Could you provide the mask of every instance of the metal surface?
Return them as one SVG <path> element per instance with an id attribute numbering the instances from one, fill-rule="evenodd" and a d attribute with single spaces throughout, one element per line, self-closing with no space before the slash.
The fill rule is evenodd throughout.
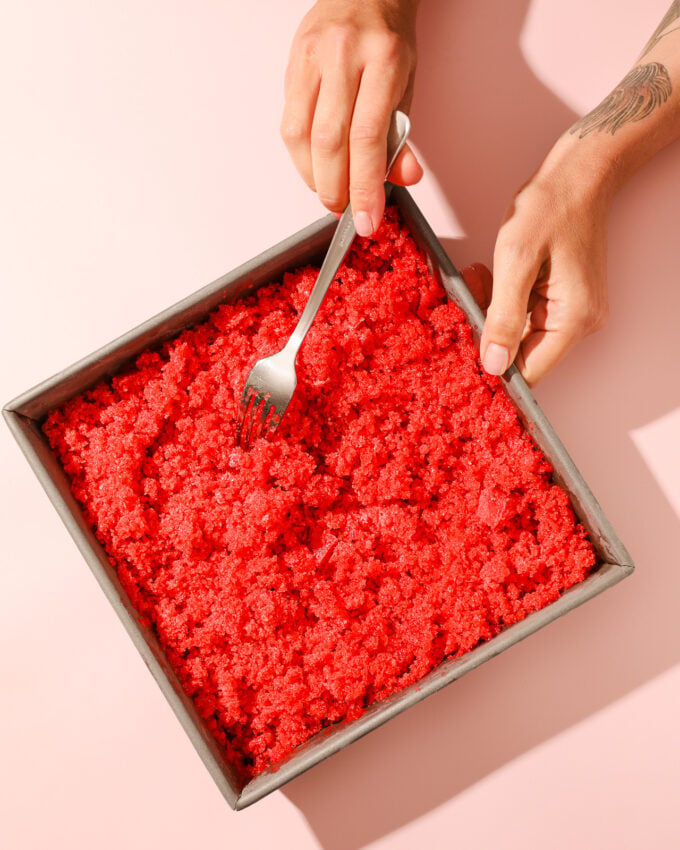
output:
<path id="1" fill-rule="evenodd" d="M 102 547 L 83 518 L 82 511 L 71 492 L 66 476 L 49 448 L 38 424 L 50 409 L 118 371 L 144 349 L 176 335 L 181 329 L 197 322 L 218 305 L 247 294 L 305 263 L 320 263 L 337 223 L 330 215 L 269 250 L 9 403 L 3 412 L 13 434 L 171 706 L 228 803 L 235 809 L 245 808 L 363 735 L 629 575 L 634 570 L 628 553 L 517 370 L 512 367 L 502 379 L 530 433 L 550 461 L 562 486 L 570 493 L 575 512 L 589 532 L 598 555 L 598 566 L 586 580 L 570 588 L 558 600 L 525 618 L 460 658 L 446 660 L 419 682 L 370 707 L 358 720 L 326 729 L 297 749 L 277 770 L 264 772 L 245 785 L 241 784 L 183 690 L 151 630 L 140 621 Z M 392 198 L 427 257 L 432 271 L 467 316 L 478 335 L 481 330 L 483 316 L 454 267 L 405 188 L 393 188 Z"/>
<path id="2" fill-rule="evenodd" d="M 236 440 L 245 450 L 264 433 L 276 431 L 296 389 L 297 381 L 295 362 L 300 347 L 311 326 L 338 269 L 348 253 L 356 234 L 351 206 L 348 205 L 339 221 L 318 275 L 301 316 L 285 346 L 278 352 L 258 360 L 248 376 L 240 402 Z M 387 176 L 406 142 L 410 129 L 410 122 L 405 114 L 397 110 L 392 115 L 387 138 Z"/>

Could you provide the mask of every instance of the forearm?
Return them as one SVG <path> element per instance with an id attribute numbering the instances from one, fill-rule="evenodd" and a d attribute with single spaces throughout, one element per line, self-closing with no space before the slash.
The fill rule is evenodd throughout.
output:
<path id="1" fill-rule="evenodd" d="M 598 106 L 577 122 L 559 139 L 539 171 L 539 176 L 552 176 L 554 170 L 563 170 L 567 161 L 569 165 L 570 179 L 575 180 L 575 188 L 610 198 L 635 172 L 664 147 L 680 137 L 680 0 L 675 0 L 642 51 L 635 65 L 607 97 Z"/>

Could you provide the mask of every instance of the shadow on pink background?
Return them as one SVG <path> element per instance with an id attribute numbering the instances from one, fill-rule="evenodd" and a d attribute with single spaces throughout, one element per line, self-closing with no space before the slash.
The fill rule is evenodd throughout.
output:
<path id="1" fill-rule="evenodd" d="M 676 848 L 680 633 L 677 627 L 680 493 L 680 309 L 678 215 L 680 148 L 676 143 L 642 171 L 617 199 L 610 223 L 611 320 L 603 332 L 582 342 L 536 394 L 631 553 L 638 569 L 630 579 L 442 691 L 244 812 L 231 812 L 5 428 L 0 429 L 0 633 L 2 681 L 0 803 L 1 845 L 24 850 L 216 847 L 232 850 L 356 850 L 369 844 L 372 850 L 491 850 L 549 848 Z M 0 267 L 4 314 L 0 379 L 4 402 L 317 218 L 322 208 L 296 175 L 278 135 L 283 71 L 291 37 L 310 0 L 245 4 L 220 0 L 205 4 L 33 0 L 9 5 L 0 32 L 0 87 L 4 118 L 0 160 Z M 491 259 L 497 227 L 513 191 L 529 176 L 556 137 L 621 78 L 671 0 L 530 0 L 423 0 L 420 15 L 420 59 L 413 116 L 414 136 L 428 168 L 414 195 L 458 266 Z"/>
<path id="2" fill-rule="evenodd" d="M 628 184 L 614 205 L 610 227 L 610 322 L 603 332 L 584 341 L 560 368 L 537 389 L 537 397 L 632 555 L 637 570 L 630 579 L 445 689 L 287 786 L 283 793 L 302 811 L 325 850 L 354 850 L 380 838 L 444 803 L 505 764 L 659 675 L 680 660 L 677 608 L 680 591 L 678 519 L 630 436 L 680 406 L 680 288 L 675 270 L 680 269 L 680 241 L 677 236 L 680 158 L 677 144 L 662 153 Z M 531 174 L 554 140 L 578 117 L 534 76 L 518 45 L 530 0 L 463 1 L 453 4 L 442 1 L 422 4 L 419 34 L 419 66 L 413 112 L 414 139 L 467 236 L 443 242 L 458 267 L 480 260 L 490 264 L 497 228 L 512 194 Z M 647 453 L 680 452 L 677 427 Z"/>

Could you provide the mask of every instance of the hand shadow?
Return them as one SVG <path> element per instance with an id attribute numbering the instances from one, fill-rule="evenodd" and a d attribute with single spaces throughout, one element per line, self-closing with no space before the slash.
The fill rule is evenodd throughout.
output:
<path id="1" fill-rule="evenodd" d="M 646 225 L 647 249 L 633 236 L 644 217 L 630 206 L 631 192 L 649 189 L 649 176 L 632 184 L 612 217 L 612 318 L 606 330 L 584 342 L 538 390 L 539 400 L 632 554 L 639 570 L 633 577 L 416 706 L 286 786 L 283 793 L 303 812 L 324 850 L 354 850 L 380 838 L 447 801 L 513 759 L 597 711 L 678 662 L 680 642 L 673 628 L 680 578 L 669 557 L 680 545 L 674 514 L 631 442 L 628 432 L 676 406 L 663 375 L 680 357 L 677 328 L 680 311 L 680 287 L 669 287 L 662 317 L 640 290 L 639 279 L 649 264 L 648 252 L 658 260 L 653 273 L 660 279 L 664 268 L 680 268 L 680 247 L 672 235 L 672 217 L 662 226 Z M 419 25 L 419 65 L 413 113 L 416 142 L 468 236 L 445 245 L 456 265 L 490 260 L 499 223 L 514 192 L 530 176 L 554 141 L 577 117 L 535 77 L 521 53 L 518 40 L 531 0 L 462 0 L 422 4 Z M 666 151 L 645 171 L 662 172 L 651 192 L 662 193 L 669 174 L 680 188 L 680 164 Z"/>

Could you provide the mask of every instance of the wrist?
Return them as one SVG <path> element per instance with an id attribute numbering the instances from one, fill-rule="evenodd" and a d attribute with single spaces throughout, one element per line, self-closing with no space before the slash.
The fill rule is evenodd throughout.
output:
<path id="1" fill-rule="evenodd" d="M 657 61 L 636 65 L 599 105 L 569 128 L 557 142 L 546 161 L 546 169 L 571 167 L 573 177 L 587 187 L 611 197 L 635 172 L 664 147 L 680 136 L 680 103 L 677 93 L 673 91 L 673 80 L 678 81 L 680 64 L 673 55 L 667 65 Z"/>
<path id="2" fill-rule="evenodd" d="M 371 8 L 387 14 L 407 15 L 414 16 L 418 10 L 421 0 L 316 0 L 313 6 L 320 7 L 335 7 L 336 10 L 346 10 Z"/>
<path id="3" fill-rule="evenodd" d="M 318 24 L 328 25 L 337 24 L 351 24 L 359 28 L 371 28 L 390 31 L 415 47 L 415 32 L 417 12 L 421 0 L 316 0 L 314 5 L 307 14 L 306 19 Z"/>
<path id="4" fill-rule="evenodd" d="M 534 180 L 541 184 L 547 183 L 556 184 L 576 202 L 588 204 L 593 201 L 608 204 L 626 181 L 630 173 L 625 154 L 618 145 L 612 144 L 612 138 L 603 135 L 585 140 L 567 131 L 555 143 L 535 175 Z"/>

